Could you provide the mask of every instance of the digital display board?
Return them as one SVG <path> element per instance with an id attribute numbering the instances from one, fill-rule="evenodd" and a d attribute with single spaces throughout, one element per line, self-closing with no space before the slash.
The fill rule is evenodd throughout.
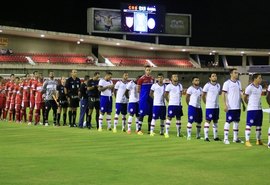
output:
<path id="1" fill-rule="evenodd" d="M 151 5 L 129 4 L 121 4 L 121 13 L 122 31 L 124 32 L 145 33 L 164 33 L 165 27 L 165 9 L 163 6 L 155 5 Z"/>

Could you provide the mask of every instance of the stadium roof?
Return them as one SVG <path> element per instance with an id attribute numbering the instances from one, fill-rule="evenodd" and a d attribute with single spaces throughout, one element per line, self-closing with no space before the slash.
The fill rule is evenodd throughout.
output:
<path id="1" fill-rule="evenodd" d="M 48 39 L 57 40 L 77 43 L 79 41 L 84 43 L 101 45 L 114 46 L 135 49 L 146 50 L 159 51 L 182 52 L 187 52 L 191 54 L 197 54 L 206 55 L 218 53 L 220 55 L 239 56 L 243 55 L 252 56 L 270 56 L 270 49 L 257 49 L 235 48 L 208 47 L 187 46 L 169 45 L 161 44 L 145 43 L 134 41 L 102 37 L 97 36 L 85 35 L 74 34 L 41 30 L 32 29 L 15 27 L 5 26 L 0 26 L 0 35 L 9 35 L 26 37 Z"/>

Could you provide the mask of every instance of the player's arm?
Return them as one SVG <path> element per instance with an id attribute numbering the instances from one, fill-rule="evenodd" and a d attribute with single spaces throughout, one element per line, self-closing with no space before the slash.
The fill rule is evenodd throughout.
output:
<path id="1" fill-rule="evenodd" d="M 169 92 L 167 91 L 166 90 L 164 96 L 167 102 L 169 102 Z"/>
<path id="2" fill-rule="evenodd" d="M 137 85 L 137 89 L 136 87 L 137 91 L 137 93 L 140 93 L 141 89 L 141 85 Z"/>
<path id="3" fill-rule="evenodd" d="M 227 100 L 227 94 L 224 90 L 222 93 L 222 97 L 224 104 L 224 111 L 227 112 L 228 111 Z"/>
<path id="4" fill-rule="evenodd" d="M 190 101 L 190 97 L 191 95 L 190 94 L 186 94 L 186 102 L 188 106 Z"/>
<path id="5" fill-rule="evenodd" d="M 205 92 L 204 91 L 202 95 L 202 99 L 204 103 L 205 105 L 206 103 L 206 99 L 207 93 Z"/>
<path id="6" fill-rule="evenodd" d="M 96 86 L 92 86 L 90 82 L 90 81 L 89 79 L 87 86 L 87 90 L 94 90 L 94 89 L 98 87 Z"/>
<path id="7" fill-rule="evenodd" d="M 268 91 L 267 90 L 266 100 L 269 106 L 270 106 L 270 92 Z"/>
<path id="8" fill-rule="evenodd" d="M 109 85 L 104 87 L 102 86 L 98 86 L 98 90 L 102 92 L 108 89 L 112 89 L 112 87 L 113 86 Z"/>
<path id="9" fill-rule="evenodd" d="M 80 86 L 78 93 L 79 98 L 82 98 L 82 93 L 81 93 L 83 90 L 83 86 Z"/>
<path id="10" fill-rule="evenodd" d="M 244 97 L 244 96 L 241 92 L 241 100 L 243 111 L 247 110 L 246 109 Z"/>
<path id="11" fill-rule="evenodd" d="M 153 100 L 154 96 L 154 91 L 152 90 L 151 89 L 149 95 Z"/>
<path id="12" fill-rule="evenodd" d="M 115 97 L 116 98 L 118 90 L 119 89 L 114 89 L 114 93 Z"/>
<path id="13" fill-rule="evenodd" d="M 43 84 L 42 90 L 42 94 L 44 94 L 46 92 L 47 86 L 47 82 L 46 80 Z"/>
<path id="14" fill-rule="evenodd" d="M 244 102 L 247 104 L 248 104 L 248 95 L 246 94 L 244 94 L 243 97 Z"/>

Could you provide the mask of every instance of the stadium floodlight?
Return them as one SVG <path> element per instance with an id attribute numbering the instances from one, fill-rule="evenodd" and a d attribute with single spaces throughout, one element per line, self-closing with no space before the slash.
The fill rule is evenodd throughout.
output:
<path id="1" fill-rule="evenodd" d="M 187 49 L 182 49 L 183 52 L 187 51 L 185 50 Z"/>
<path id="2" fill-rule="evenodd" d="M 243 54 L 246 52 L 242 51 L 239 53 Z"/>
<path id="3" fill-rule="evenodd" d="M 151 47 L 150 46 L 150 50 L 153 50 L 155 48 Z"/>
<path id="4" fill-rule="evenodd" d="M 121 43 L 116 43 L 117 46 L 121 45 L 119 44 Z"/>
<path id="5" fill-rule="evenodd" d="M 85 39 L 80 39 L 80 42 L 83 42 L 84 40 Z"/>
<path id="6" fill-rule="evenodd" d="M 46 36 L 43 34 L 41 34 L 40 37 L 44 38 Z"/>

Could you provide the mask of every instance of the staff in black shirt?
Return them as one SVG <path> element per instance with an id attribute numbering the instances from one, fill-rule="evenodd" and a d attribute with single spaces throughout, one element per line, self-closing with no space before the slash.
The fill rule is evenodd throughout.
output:
<path id="1" fill-rule="evenodd" d="M 91 121 L 93 109 L 95 108 L 96 112 L 96 117 L 95 117 L 97 128 L 98 130 L 99 124 L 98 122 L 99 120 L 100 101 L 100 91 L 98 90 L 98 86 L 99 82 L 100 74 L 99 72 L 95 72 L 94 75 L 94 77 L 88 81 L 87 87 L 88 97 L 88 103 L 89 111 L 87 119 L 87 127 L 90 128 L 92 127 L 91 122 L 90 124 Z"/>
<path id="2" fill-rule="evenodd" d="M 83 128 L 83 125 L 85 114 L 87 117 L 88 113 L 88 101 L 87 88 L 87 84 L 89 79 L 89 75 L 85 75 L 84 80 L 84 81 L 81 85 L 79 92 L 79 96 L 81 100 L 80 103 L 80 113 L 79 124 L 79 128 Z"/>
<path id="3" fill-rule="evenodd" d="M 57 124 L 60 125 L 60 119 L 62 110 L 63 108 L 63 126 L 66 126 L 66 116 L 67 112 L 68 102 L 65 92 L 64 88 L 65 88 L 66 81 L 66 77 L 62 76 L 64 77 L 61 77 L 61 81 L 59 85 L 57 87 L 57 92 L 56 96 L 58 108 L 57 113 Z"/>
<path id="4" fill-rule="evenodd" d="M 77 76 L 77 70 L 72 70 L 71 75 L 71 77 L 67 79 L 65 87 L 65 93 L 67 97 L 69 104 L 69 121 L 70 127 L 77 127 L 76 122 L 75 124 L 77 112 L 77 107 L 79 107 L 79 98 L 78 94 L 81 84 L 80 80 Z"/>

